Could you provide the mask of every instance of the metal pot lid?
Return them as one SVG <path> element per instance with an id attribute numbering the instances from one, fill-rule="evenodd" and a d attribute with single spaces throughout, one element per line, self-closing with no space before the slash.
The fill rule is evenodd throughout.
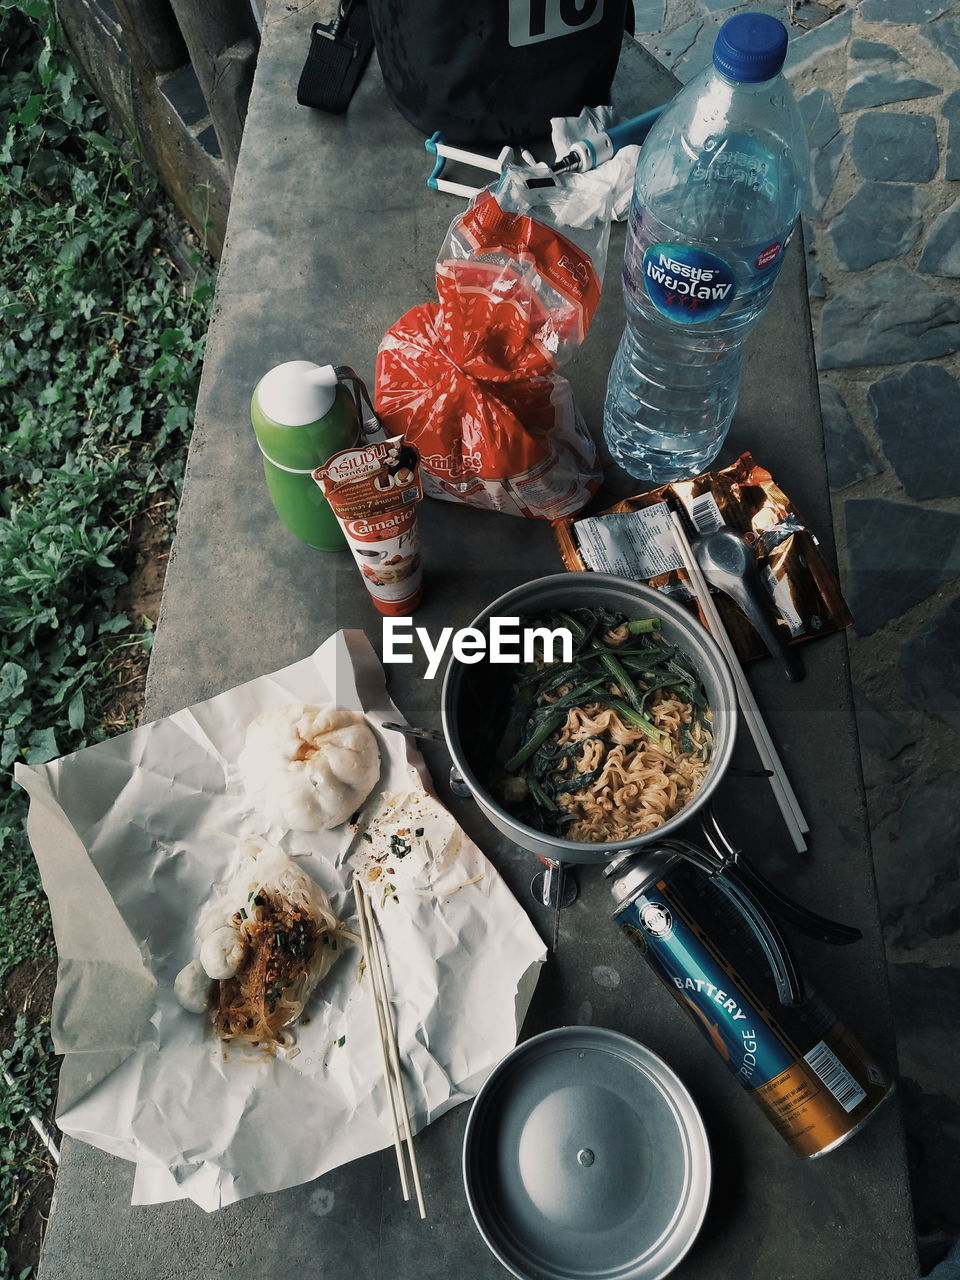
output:
<path id="1" fill-rule="evenodd" d="M 706 1213 L 711 1174 L 710 1154 L 702 1119 L 686 1088 L 667 1064 L 650 1050 L 627 1036 L 599 1027 L 566 1027 L 545 1033 L 519 1045 L 496 1066 L 475 1099 L 466 1129 L 463 1159 L 464 1182 L 469 1206 L 482 1237 L 504 1267 L 521 1280 L 656 1280 L 671 1271 L 691 1247 Z"/>

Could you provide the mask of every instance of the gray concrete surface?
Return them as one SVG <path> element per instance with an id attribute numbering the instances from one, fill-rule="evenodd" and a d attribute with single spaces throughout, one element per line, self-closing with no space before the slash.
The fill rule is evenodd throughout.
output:
<path id="1" fill-rule="evenodd" d="M 151 668 L 147 714 L 152 719 L 303 656 L 338 626 L 362 626 L 378 644 L 380 623 L 347 556 L 312 552 L 287 535 L 272 515 L 246 410 L 254 381 L 275 362 L 298 357 L 351 362 L 369 377 L 381 333 L 408 307 L 431 296 L 435 254 L 458 203 L 425 190 L 422 139 L 388 109 L 374 68 L 343 119 L 329 120 L 295 107 L 293 92 L 314 11 L 277 3 L 268 10 L 263 48 L 240 162 L 180 519 Z M 541 980 L 524 1034 L 562 1022 L 590 1021 L 632 1033 L 673 1063 L 704 1112 L 715 1160 L 715 1189 L 704 1230 L 681 1272 L 691 1279 L 735 1275 L 746 1280 L 904 1280 L 917 1274 L 899 1101 L 889 1104 L 857 1139 L 820 1162 L 801 1162 L 790 1154 L 609 923 L 609 902 L 598 874 L 583 871 L 581 900 L 563 916 L 561 948 Z M 493 1277 L 503 1274 L 470 1224 L 459 1182 L 459 1148 L 467 1108 L 459 1107 L 425 1132 L 418 1145 L 430 1216 L 421 1226 L 398 1198 L 392 1153 L 359 1161 L 304 1187 L 240 1203 L 209 1218 L 190 1203 L 131 1209 L 132 1168 L 75 1141 L 66 1141 L 41 1268 L 43 1280 L 259 1279 L 294 1272 L 333 1277 Z M 895 1041 L 863 799 L 845 635 L 806 647 L 807 680 L 788 687 L 770 663 L 757 664 L 750 674 L 816 835 L 810 858 L 793 856 L 765 785 L 742 778 L 724 782 L 721 811 L 770 876 L 813 908 L 859 924 L 864 942 L 839 952 L 799 943 L 805 969 L 843 1019 L 892 1066 Z M 802 261 L 795 252 L 751 348 L 743 396 L 725 460 L 750 444 L 789 490 L 833 555 L 829 506 Z M 429 502 L 422 513 L 428 595 L 416 622 L 429 628 L 462 624 L 513 582 L 560 568 L 547 527 Z M 623 318 L 612 272 L 597 320 L 569 375 L 588 422 L 597 427 L 606 373 Z M 443 796 L 526 904 L 535 863 L 495 835 L 472 805 L 447 794 L 444 749 L 434 744 L 426 754 Z M 416 667 L 391 670 L 391 693 L 410 721 L 436 722 L 439 691 Z M 662 99 L 669 89 L 663 75 L 635 49 L 629 54 L 635 110 Z M 531 915 L 546 936 L 551 919 L 531 902 Z M 619 985 L 594 980 L 597 968 L 617 973 Z M 611 243 L 612 264 L 622 248 L 622 228 Z M 751 763 L 750 747 L 741 742 L 736 759 Z"/>

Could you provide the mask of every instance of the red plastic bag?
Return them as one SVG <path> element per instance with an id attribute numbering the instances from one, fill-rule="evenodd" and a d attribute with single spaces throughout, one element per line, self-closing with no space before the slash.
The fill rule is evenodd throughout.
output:
<path id="1" fill-rule="evenodd" d="M 596 448 L 575 405 L 569 383 L 555 371 L 581 344 L 598 303 L 609 229 L 606 210 L 589 214 L 576 226 L 582 200 L 569 186 L 528 187 L 522 170 L 507 170 L 494 192 L 485 189 L 451 225 L 437 262 L 436 283 L 439 302 L 412 307 L 385 335 L 377 356 L 375 395 L 377 409 L 389 435 L 403 434 L 420 451 L 425 493 L 437 497 L 533 518 L 553 519 L 580 511 L 602 480 Z"/>

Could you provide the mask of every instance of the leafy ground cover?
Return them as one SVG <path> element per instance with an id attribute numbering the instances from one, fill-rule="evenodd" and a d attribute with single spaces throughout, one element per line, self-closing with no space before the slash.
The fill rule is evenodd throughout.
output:
<path id="1" fill-rule="evenodd" d="M 108 128 L 103 108 L 82 83 L 65 55 L 48 0 L 0 0 L 0 403 L 3 407 L 0 478 L 0 945 L 0 1279 L 33 1273 L 53 1163 L 28 1118 L 51 1120 L 57 1062 L 49 1038 L 49 998 L 54 968 L 53 940 L 46 905 L 24 829 L 26 801 L 11 777 L 15 761 L 39 764 L 132 724 L 152 626 L 129 598 L 137 536 L 163 542 L 176 510 L 202 357 L 213 275 L 198 248 L 186 277 L 167 249 L 169 215 L 153 181 Z"/>

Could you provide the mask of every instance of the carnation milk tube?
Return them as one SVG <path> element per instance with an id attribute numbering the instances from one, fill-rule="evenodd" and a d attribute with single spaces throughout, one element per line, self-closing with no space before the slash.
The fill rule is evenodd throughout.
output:
<path id="1" fill-rule="evenodd" d="M 422 571 L 415 505 L 422 496 L 418 451 L 399 436 L 385 441 L 359 445 L 340 451 L 313 472 L 314 481 L 321 487 L 343 531 L 377 609 L 385 615 L 398 616 L 412 613 L 422 599 Z"/>

